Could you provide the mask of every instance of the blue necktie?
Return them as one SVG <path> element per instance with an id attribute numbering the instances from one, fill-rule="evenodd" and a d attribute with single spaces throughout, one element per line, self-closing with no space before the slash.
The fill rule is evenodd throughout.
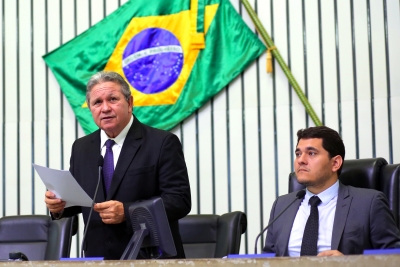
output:
<path id="1" fill-rule="evenodd" d="M 114 171 L 114 165 L 113 152 L 112 148 L 115 143 L 115 141 L 110 139 L 108 139 L 105 144 L 106 146 L 106 152 L 104 158 L 103 172 L 104 182 L 106 192 L 107 194 L 110 187 Z"/>
<path id="2" fill-rule="evenodd" d="M 310 198 L 309 203 L 311 206 L 310 215 L 306 223 L 306 224 L 303 236 L 300 255 L 303 256 L 317 256 L 317 243 L 318 239 L 319 221 L 319 217 L 318 206 L 321 201 L 318 196 L 314 196 Z"/>

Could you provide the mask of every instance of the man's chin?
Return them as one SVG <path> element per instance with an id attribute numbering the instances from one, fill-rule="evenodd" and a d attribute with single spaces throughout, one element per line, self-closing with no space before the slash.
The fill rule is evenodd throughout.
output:
<path id="1" fill-rule="evenodd" d="M 103 129 L 105 131 L 111 131 L 115 130 L 116 126 L 114 122 L 110 121 L 102 121 L 100 124 L 99 128 Z"/>
<path id="2" fill-rule="evenodd" d="M 101 125 L 101 127 L 100 128 L 109 136 L 107 137 L 114 138 L 116 137 L 115 132 L 116 134 L 116 127 L 113 126 L 115 125 Z"/>
<path id="3" fill-rule="evenodd" d="M 297 178 L 298 183 L 302 185 L 307 187 L 308 186 L 312 186 L 314 184 L 313 181 L 311 181 L 307 179 Z"/>

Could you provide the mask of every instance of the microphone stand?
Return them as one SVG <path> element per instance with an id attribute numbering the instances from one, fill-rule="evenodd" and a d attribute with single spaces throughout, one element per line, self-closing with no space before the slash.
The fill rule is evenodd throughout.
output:
<path id="1" fill-rule="evenodd" d="M 281 216 L 291 205 L 299 199 L 305 198 L 304 197 L 306 193 L 306 191 L 305 190 L 301 190 L 296 194 L 296 198 L 283 210 L 270 222 L 256 238 L 254 252 L 254 254 L 257 254 L 257 244 L 258 240 L 263 233 Z"/>
<path id="2" fill-rule="evenodd" d="M 98 168 L 98 180 L 94 195 L 93 199 L 86 226 L 84 232 L 81 247 L 81 258 L 84 258 L 84 247 L 86 235 L 87 231 L 89 226 L 90 220 L 95 202 L 99 186 L 101 179 L 101 174 L 104 160 L 101 154 L 98 161 L 99 170 Z"/>

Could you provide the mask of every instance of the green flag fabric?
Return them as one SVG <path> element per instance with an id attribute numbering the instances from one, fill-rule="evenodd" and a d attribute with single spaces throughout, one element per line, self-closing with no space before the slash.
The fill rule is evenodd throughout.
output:
<path id="1" fill-rule="evenodd" d="M 238 75 L 254 60 L 265 51 L 265 47 L 258 38 L 247 26 L 228 0 L 131 0 L 98 23 L 72 40 L 43 56 L 46 63 L 52 71 L 86 134 L 90 133 L 98 129 L 85 102 L 86 90 L 86 83 L 93 74 L 103 70 L 110 70 L 120 73 L 129 84 L 134 100 L 134 113 L 142 123 L 158 128 L 169 130 L 202 106 Z"/>

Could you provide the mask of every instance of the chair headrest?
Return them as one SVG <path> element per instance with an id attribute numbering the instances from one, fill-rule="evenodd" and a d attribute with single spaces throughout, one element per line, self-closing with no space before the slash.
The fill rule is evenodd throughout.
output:
<path id="1" fill-rule="evenodd" d="M 28 241 L 33 242 L 48 241 L 48 230 L 51 223 L 51 219 L 50 216 L 44 215 L 26 216 L 22 215 L 20 216 L 10 216 L 4 217 L 0 219 L 0 234 L 1 238 L 0 243 L 15 242 L 24 242 Z M 32 229 L 36 229 L 33 232 Z"/>
<path id="2" fill-rule="evenodd" d="M 217 231 L 218 225 L 219 215 L 188 215 L 179 221 L 179 225 L 182 241 L 184 243 L 215 243 L 217 239 Z"/>
<path id="3" fill-rule="evenodd" d="M 382 158 L 371 158 L 367 159 L 359 159 L 345 160 L 343 166 L 342 172 L 339 177 L 339 179 L 343 184 L 363 188 L 370 188 L 378 190 L 381 190 L 379 180 L 381 169 L 384 165 L 387 165 L 387 161 Z"/>
<path id="4" fill-rule="evenodd" d="M 342 171 L 338 179 L 344 184 L 362 188 L 371 188 L 382 191 L 381 186 L 379 179 L 381 170 L 383 166 L 387 165 L 387 161 L 382 158 L 370 158 L 366 159 L 353 159 L 344 161 Z M 289 174 L 289 192 L 297 191 L 306 188 L 297 182 L 297 178 L 294 172 Z"/>

